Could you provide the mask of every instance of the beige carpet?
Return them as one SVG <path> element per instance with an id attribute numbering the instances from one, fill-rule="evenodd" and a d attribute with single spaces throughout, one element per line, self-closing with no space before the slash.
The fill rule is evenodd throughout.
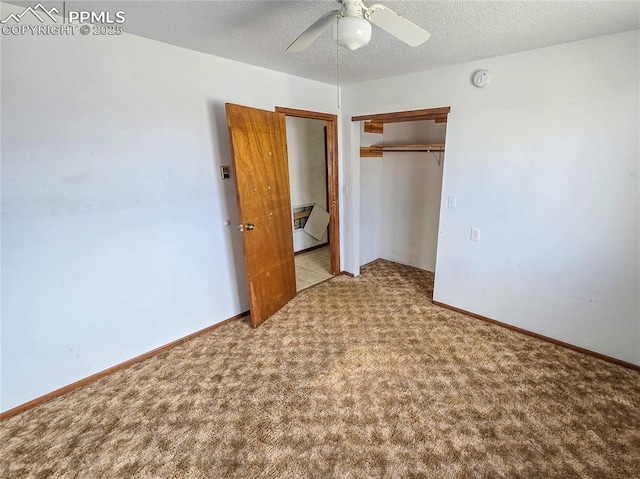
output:
<path id="1" fill-rule="evenodd" d="M 640 373 L 629 370 L 436 307 L 430 301 L 432 274 L 380 260 L 365 268 L 360 278 L 339 277 L 305 291 L 258 330 L 251 330 L 245 321 L 212 332 L 2 423 L 2 478 L 366 478 L 640 478 Z"/>

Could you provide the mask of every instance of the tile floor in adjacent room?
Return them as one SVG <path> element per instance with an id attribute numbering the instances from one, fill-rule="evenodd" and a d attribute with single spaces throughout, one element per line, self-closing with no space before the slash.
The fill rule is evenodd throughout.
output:
<path id="1" fill-rule="evenodd" d="M 330 247 L 326 246 L 321 248 L 304 253 L 295 256 L 296 278 L 297 292 L 314 285 L 326 280 L 332 277 L 330 263 Z"/>

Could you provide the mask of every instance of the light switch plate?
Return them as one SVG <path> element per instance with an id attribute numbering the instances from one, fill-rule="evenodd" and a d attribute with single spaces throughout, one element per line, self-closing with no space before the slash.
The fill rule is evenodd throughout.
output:
<path id="1" fill-rule="evenodd" d="M 480 241 L 481 229 L 477 227 L 471 227 L 471 229 L 470 240 L 475 241 Z"/>
<path id="2" fill-rule="evenodd" d="M 456 208 L 457 198 L 456 196 L 448 196 L 448 208 Z"/>

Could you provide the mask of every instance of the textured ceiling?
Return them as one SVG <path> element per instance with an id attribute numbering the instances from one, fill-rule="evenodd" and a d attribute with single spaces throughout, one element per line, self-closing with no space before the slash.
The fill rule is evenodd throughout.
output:
<path id="1" fill-rule="evenodd" d="M 411 48 L 375 26 L 370 44 L 354 52 L 339 48 L 340 83 L 350 84 L 424 70 L 604 35 L 640 29 L 640 1 L 417 1 L 371 0 L 367 4 L 382 3 L 430 32 L 432 38 L 420 47 Z M 336 48 L 334 30 L 327 31 L 306 51 L 299 53 L 286 53 L 286 47 L 322 14 L 339 7 L 335 0 L 283 1 L 118 1 L 66 2 L 66 9 L 126 11 L 125 31 L 134 34 L 190 49 L 329 83 L 336 83 Z M 48 5 L 56 5 L 62 12 L 62 2 L 41 2 Z"/>

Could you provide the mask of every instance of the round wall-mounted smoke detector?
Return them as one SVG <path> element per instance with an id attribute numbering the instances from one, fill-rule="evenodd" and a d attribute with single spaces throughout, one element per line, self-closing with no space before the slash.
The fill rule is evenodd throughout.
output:
<path id="1" fill-rule="evenodd" d="M 481 88 L 487 86 L 490 82 L 491 78 L 490 73 L 486 70 L 479 70 L 474 73 L 473 78 L 473 83 L 476 87 Z"/>

